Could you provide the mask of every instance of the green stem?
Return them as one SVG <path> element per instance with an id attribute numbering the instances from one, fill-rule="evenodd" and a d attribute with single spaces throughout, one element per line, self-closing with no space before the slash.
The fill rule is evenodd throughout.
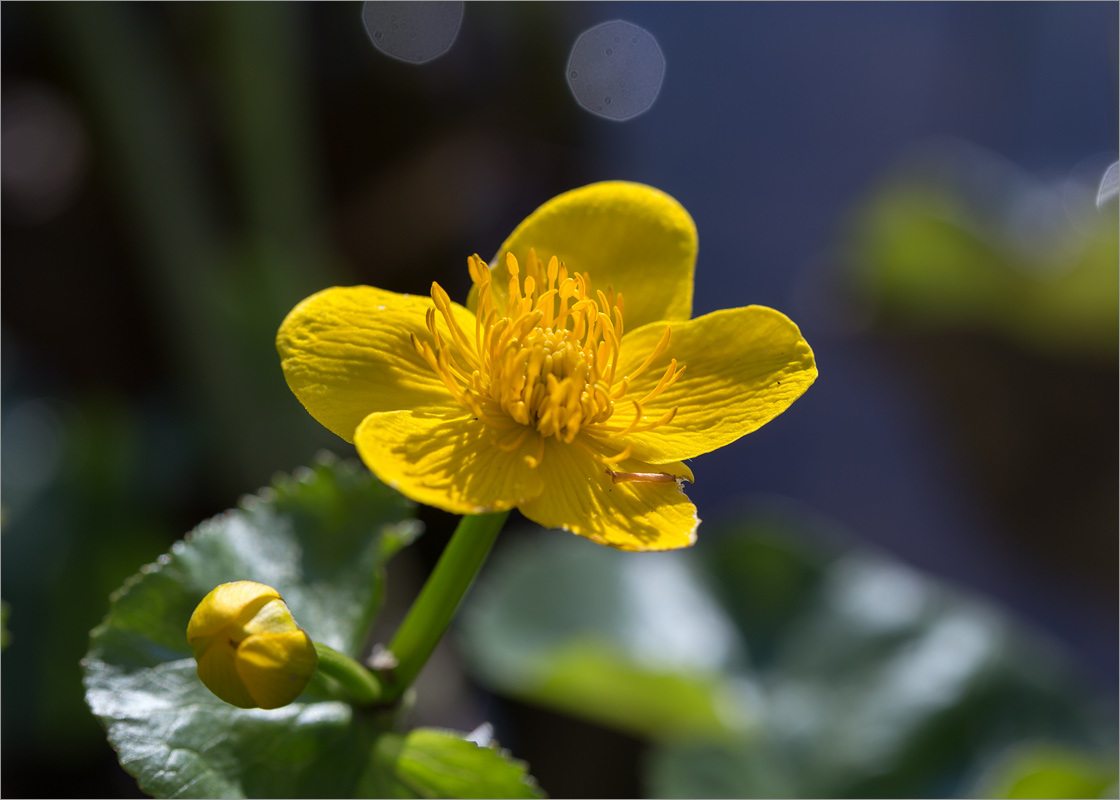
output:
<path id="1" fill-rule="evenodd" d="M 509 512 L 464 516 L 428 579 L 390 644 L 389 650 L 397 661 L 387 675 L 391 676 L 385 686 L 384 700 L 393 700 L 412 684 L 445 632 L 455 612 L 491 549 Z"/>
<path id="2" fill-rule="evenodd" d="M 379 702 L 383 695 L 383 686 L 375 674 L 350 657 L 318 642 L 312 642 L 319 657 L 318 669 L 341 684 L 359 705 L 369 705 Z"/>

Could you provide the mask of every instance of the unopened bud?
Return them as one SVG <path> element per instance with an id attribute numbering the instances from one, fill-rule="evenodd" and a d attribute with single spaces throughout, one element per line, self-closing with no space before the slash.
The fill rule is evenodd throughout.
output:
<path id="1" fill-rule="evenodd" d="M 301 694 L 316 671 L 318 659 L 312 640 L 296 623 L 289 609 L 274 588 L 245 580 L 219 585 L 201 601 L 191 617 L 187 630 L 187 638 L 197 661 L 199 678 L 208 689 L 225 702 L 243 708 L 275 709 L 289 704 Z"/>

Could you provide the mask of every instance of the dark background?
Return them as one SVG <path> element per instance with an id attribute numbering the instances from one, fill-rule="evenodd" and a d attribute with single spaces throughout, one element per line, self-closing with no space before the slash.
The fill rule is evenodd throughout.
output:
<path id="1" fill-rule="evenodd" d="M 774 306 L 797 321 L 817 354 L 821 378 L 788 412 L 748 439 L 697 461 L 691 497 L 710 522 L 758 496 L 780 496 L 927 570 L 996 600 L 1065 646 L 1087 682 L 1115 704 L 1117 664 L 1117 342 L 1091 353 L 1041 353 L 982 329 L 911 331 L 848 292 L 861 253 L 848 245 L 861 206 L 914 150 L 966 141 L 1048 186 L 1094 176 L 1117 157 L 1117 9 L 1115 3 L 791 4 L 468 4 L 458 39 L 445 57 L 419 67 L 389 59 L 370 46 L 357 4 L 5 4 L 0 9 L 3 74 L 3 589 L 12 639 L 3 656 L 3 794 L 119 796 L 135 792 L 82 703 L 78 662 L 115 586 L 196 524 L 323 448 L 353 452 L 307 417 L 284 384 L 272 342 L 280 319 L 300 298 L 328 285 L 362 283 L 421 294 L 436 279 L 454 296 L 466 296 L 466 255 L 491 256 L 506 234 L 537 205 L 564 190 L 606 178 L 643 181 L 676 196 L 694 217 L 701 235 L 694 313 L 753 303 Z M 581 30 L 622 18 L 654 35 L 667 61 L 661 93 L 650 111 L 625 123 L 599 119 L 578 106 L 564 81 L 567 55 Z M 452 518 L 425 510 L 429 529 L 394 591 L 406 599 L 444 543 Z M 510 706 L 526 741 L 502 743 L 521 754 L 538 735 L 565 739 L 566 717 Z M 476 725 L 433 709 L 431 723 Z M 614 787 L 604 764 L 599 786 Z"/>

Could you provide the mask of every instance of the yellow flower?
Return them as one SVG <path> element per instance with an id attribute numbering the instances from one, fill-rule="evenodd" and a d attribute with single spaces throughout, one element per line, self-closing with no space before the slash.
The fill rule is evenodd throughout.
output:
<path id="1" fill-rule="evenodd" d="M 279 330 L 277 344 L 288 385 L 316 420 L 357 447 L 362 460 L 383 481 L 414 500 L 461 515 L 514 509 L 545 527 L 563 528 L 606 545 L 629 550 L 662 550 L 692 545 L 699 518 L 679 484 L 694 477 L 683 461 L 731 443 L 777 416 L 808 388 L 817 375 L 812 352 L 794 323 L 777 311 L 757 306 L 722 310 L 690 321 L 697 240 L 693 220 L 674 199 L 651 187 L 610 181 L 567 192 L 541 206 L 508 237 L 491 268 L 474 255 L 467 263 L 474 283 L 467 308 L 454 303 L 437 283 L 428 299 L 365 287 L 331 288 L 309 297 L 292 310 Z"/>
<path id="2" fill-rule="evenodd" d="M 238 707 L 272 709 L 288 705 L 300 695 L 316 671 L 318 657 L 311 639 L 296 624 L 289 609 L 274 588 L 245 580 L 219 585 L 202 600 L 192 615 L 187 628 L 187 637 L 197 661 L 199 678 L 208 689 L 224 701 Z"/>

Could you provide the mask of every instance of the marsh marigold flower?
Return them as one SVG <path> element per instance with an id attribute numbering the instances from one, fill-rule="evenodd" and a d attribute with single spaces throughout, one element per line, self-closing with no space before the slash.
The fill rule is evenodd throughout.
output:
<path id="1" fill-rule="evenodd" d="M 219 585 L 201 601 L 189 621 L 187 635 L 198 665 L 198 675 L 205 686 L 222 700 L 237 707 L 272 709 L 288 705 L 301 694 L 316 671 L 318 657 L 311 639 L 295 622 L 289 609 L 274 588 L 246 580 Z"/>
<path id="2" fill-rule="evenodd" d="M 697 241 L 693 220 L 674 199 L 651 187 L 611 181 L 570 191 L 542 205 L 511 234 L 490 266 L 474 255 L 467 261 L 473 284 L 466 308 L 433 283 L 430 299 L 367 287 L 329 288 L 302 301 L 281 324 L 277 344 L 288 385 L 316 420 L 357 447 L 360 457 L 380 479 L 414 500 L 462 515 L 514 509 L 545 527 L 562 528 L 604 544 L 627 550 L 660 550 L 692 545 L 699 520 L 680 483 L 694 479 L 684 461 L 731 443 L 777 416 L 808 388 L 817 375 L 812 351 L 793 322 L 777 311 L 759 306 L 727 309 L 690 320 Z"/>

